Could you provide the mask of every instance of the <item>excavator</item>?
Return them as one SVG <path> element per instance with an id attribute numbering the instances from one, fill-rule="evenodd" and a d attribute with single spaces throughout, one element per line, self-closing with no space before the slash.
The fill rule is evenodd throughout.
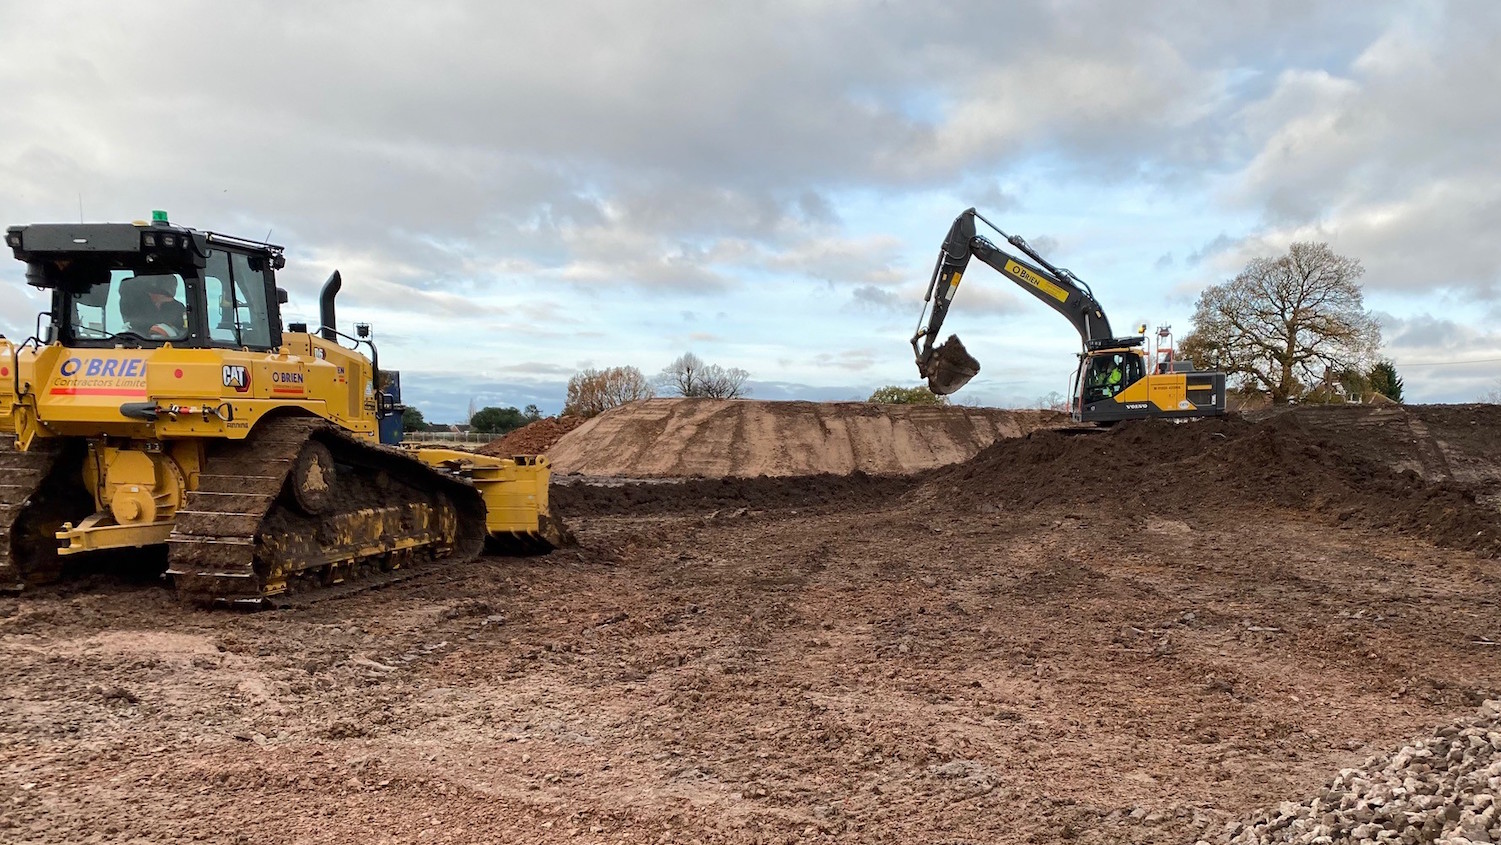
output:
<path id="1" fill-rule="evenodd" d="M 489 457 L 445 449 L 399 449 L 389 442 L 401 432 L 389 419 L 401 410 L 386 387 L 396 375 L 382 370 L 368 324 L 357 324 L 354 337 L 338 330 L 334 303 L 343 281 L 336 270 L 320 292 L 320 327 L 281 322 L 287 295 L 274 276 L 285 264 L 284 247 L 172 224 L 162 211 L 147 222 L 19 225 L 6 229 L 5 244 L 26 267 L 25 281 L 50 299 L 33 336 L 18 342 L 0 337 L 0 589 L 15 591 L 57 579 L 69 560 L 165 548 L 166 570 L 181 602 L 192 605 L 266 607 L 337 594 L 474 558 L 485 550 L 541 554 L 570 541 L 569 532 L 548 510 L 548 462 L 541 456 Z"/>
<path id="2" fill-rule="evenodd" d="M 979 371 L 979 362 L 967 351 L 956 334 L 935 347 L 935 341 L 971 259 L 977 258 L 1069 320 L 1081 337 L 1083 347 L 1070 386 L 1070 410 L 1073 421 L 1107 426 L 1125 420 L 1149 418 L 1197 418 L 1225 413 L 1225 374 L 1199 371 L 1170 352 L 1149 363 L 1142 335 L 1117 337 L 1091 288 L 1070 271 L 1050 264 L 1019 236 L 1009 236 L 971 207 L 957 217 L 944 241 L 929 284 L 917 330 L 911 342 L 919 372 L 933 393 L 946 396 L 964 387 Z M 990 227 L 1027 259 L 1009 254 L 977 231 L 976 220 Z"/>

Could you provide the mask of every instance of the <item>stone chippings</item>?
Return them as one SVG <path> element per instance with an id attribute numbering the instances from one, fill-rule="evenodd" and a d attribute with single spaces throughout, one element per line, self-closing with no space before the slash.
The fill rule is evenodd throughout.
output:
<path id="1" fill-rule="evenodd" d="M 1261 811 L 1245 822 L 1231 822 L 1221 840 L 1237 845 L 1253 843 L 1437 843 L 1448 845 L 1501 842 L 1501 821 L 1496 799 L 1501 793 L 1501 700 L 1488 700 L 1478 717 L 1442 728 L 1436 734 L 1389 755 L 1370 758 L 1362 768 L 1342 769 L 1329 786 L 1310 800 L 1300 803 L 1289 802 Z"/>

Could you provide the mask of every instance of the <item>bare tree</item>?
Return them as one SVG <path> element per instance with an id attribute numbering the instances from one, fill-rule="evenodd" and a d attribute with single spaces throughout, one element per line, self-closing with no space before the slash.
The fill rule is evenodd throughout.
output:
<path id="1" fill-rule="evenodd" d="M 651 398 L 654 394 L 652 387 L 640 370 L 634 367 L 624 366 L 600 370 L 586 369 L 576 374 L 569 380 L 563 413 L 591 417 L 609 409 L 637 400 Z"/>
<path id="2" fill-rule="evenodd" d="M 746 370 L 734 367 L 724 368 L 716 364 L 710 364 L 702 370 L 698 388 L 698 395 L 708 398 L 725 399 L 741 398 L 749 395 L 749 389 L 744 386 L 750 374 Z"/>
<path id="3" fill-rule="evenodd" d="M 1183 340 L 1180 352 L 1198 365 L 1222 369 L 1243 392 L 1264 394 L 1276 403 L 1284 403 L 1318 384 L 1326 371 L 1364 370 L 1380 346 L 1380 326 L 1364 307 L 1362 291 L 1357 281 L 1365 272 L 1358 260 L 1335 254 L 1326 243 L 1293 242 L 1288 253 L 1274 259 L 1256 258 L 1233 279 L 1205 290 L 1198 300 L 1192 332 Z"/>
<path id="4" fill-rule="evenodd" d="M 706 363 L 692 352 L 686 352 L 670 363 L 659 375 L 659 380 L 664 389 L 674 393 L 679 396 L 690 397 L 700 395 L 696 392 Z"/>
<path id="5" fill-rule="evenodd" d="M 1069 398 L 1056 391 L 1050 391 L 1049 393 L 1040 397 L 1035 401 L 1034 406 L 1040 409 L 1066 413 L 1071 410 L 1071 404 Z"/>
<path id="6" fill-rule="evenodd" d="M 659 374 L 659 382 L 663 388 L 680 396 L 725 399 L 741 398 L 750 394 L 745 385 L 750 373 L 740 368 L 725 368 L 717 364 L 707 364 L 695 354 L 688 352 L 678 357 Z"/>

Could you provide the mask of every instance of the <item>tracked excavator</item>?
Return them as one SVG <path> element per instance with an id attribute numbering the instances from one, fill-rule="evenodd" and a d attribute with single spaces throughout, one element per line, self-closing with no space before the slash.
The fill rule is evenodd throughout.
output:
<path id="1" fill-rule="evenodd" d="M 541 456 L 494 458 L 441 449 L 404 450 L 379 440 L 383 422 L 398 413 L 366 323 L 349 336 L 336 325 L 335 300 L 343 281 L 336 271 L 321 290 L 319 329 L 280 319 L 286 293 L 276 286 L 275 272 L 286 265 L 281 246 L 175 225 L 157 211 L 150 222 L 21 225 L 7 228 L 4 242 L 26 267 L 26 282 L 51 298 L 34 336 L 18 342 L 0 337 L 0 589 L 14 591 L 58 578 L 73 557 L 165 548 L 167 573 L 183 603 L 261 607 L 326 596 L 477 557 L 483 549 L 542 554 L 569 540 L 566 528 L 548 512 L 548 462 Z"/>
<path id="2" fill-rule="evenodd" d="M 943 244 L 929 284 L 917 330 L 911 341 L 919 372 L 934 394 L 948 395 L 964 387 L 979 371 L 979 364 L 955 334 L 938 346 L 934 345 L 971 258 L 977 258 L 1069 320 L 1081 336 L 1082 348 L 1070 386 L 1070 411 L 1075 422 L 1108 425 L 1124 420 L 1148 418 L 1195 418 L 1225 413 L 1225 374 L 1199 371 L 1170 353 L 1149 361 L 1142 335 L 1117 337 L 1090 287 L 1070 271 L 1050 264 L 1019 236 L 1007 235 L 970 207 L 954 221 Z M 977 231 L 976 220 L 986 224 L 1026 258 L 1011 255 Z"/>

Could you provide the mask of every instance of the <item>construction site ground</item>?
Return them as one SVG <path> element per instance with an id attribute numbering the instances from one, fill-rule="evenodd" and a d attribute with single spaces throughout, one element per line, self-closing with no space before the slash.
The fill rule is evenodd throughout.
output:
<path id="1" fill-rule="evenodd" d="M 582 544 L 540 559 L 485 558 L 411 581 L 290 611 L 241 614 L 182 609 L 150 576 L 89 575 L 0 605 L 0 842 L 893 842 L 1223 842 L 1228 825 L 1262 807 L 1315 794 L 1337 772 L 1501 696 L 1501 563 L 1494 559 L 1495 410 L 1462 408 L 1276 417 L 1262 422 L 1132 426 L 1082 438 L 1043 432 L 999 442 L 966 463 L 910 477 L 838 476 L 559 487 L 554 498 Z"/>

